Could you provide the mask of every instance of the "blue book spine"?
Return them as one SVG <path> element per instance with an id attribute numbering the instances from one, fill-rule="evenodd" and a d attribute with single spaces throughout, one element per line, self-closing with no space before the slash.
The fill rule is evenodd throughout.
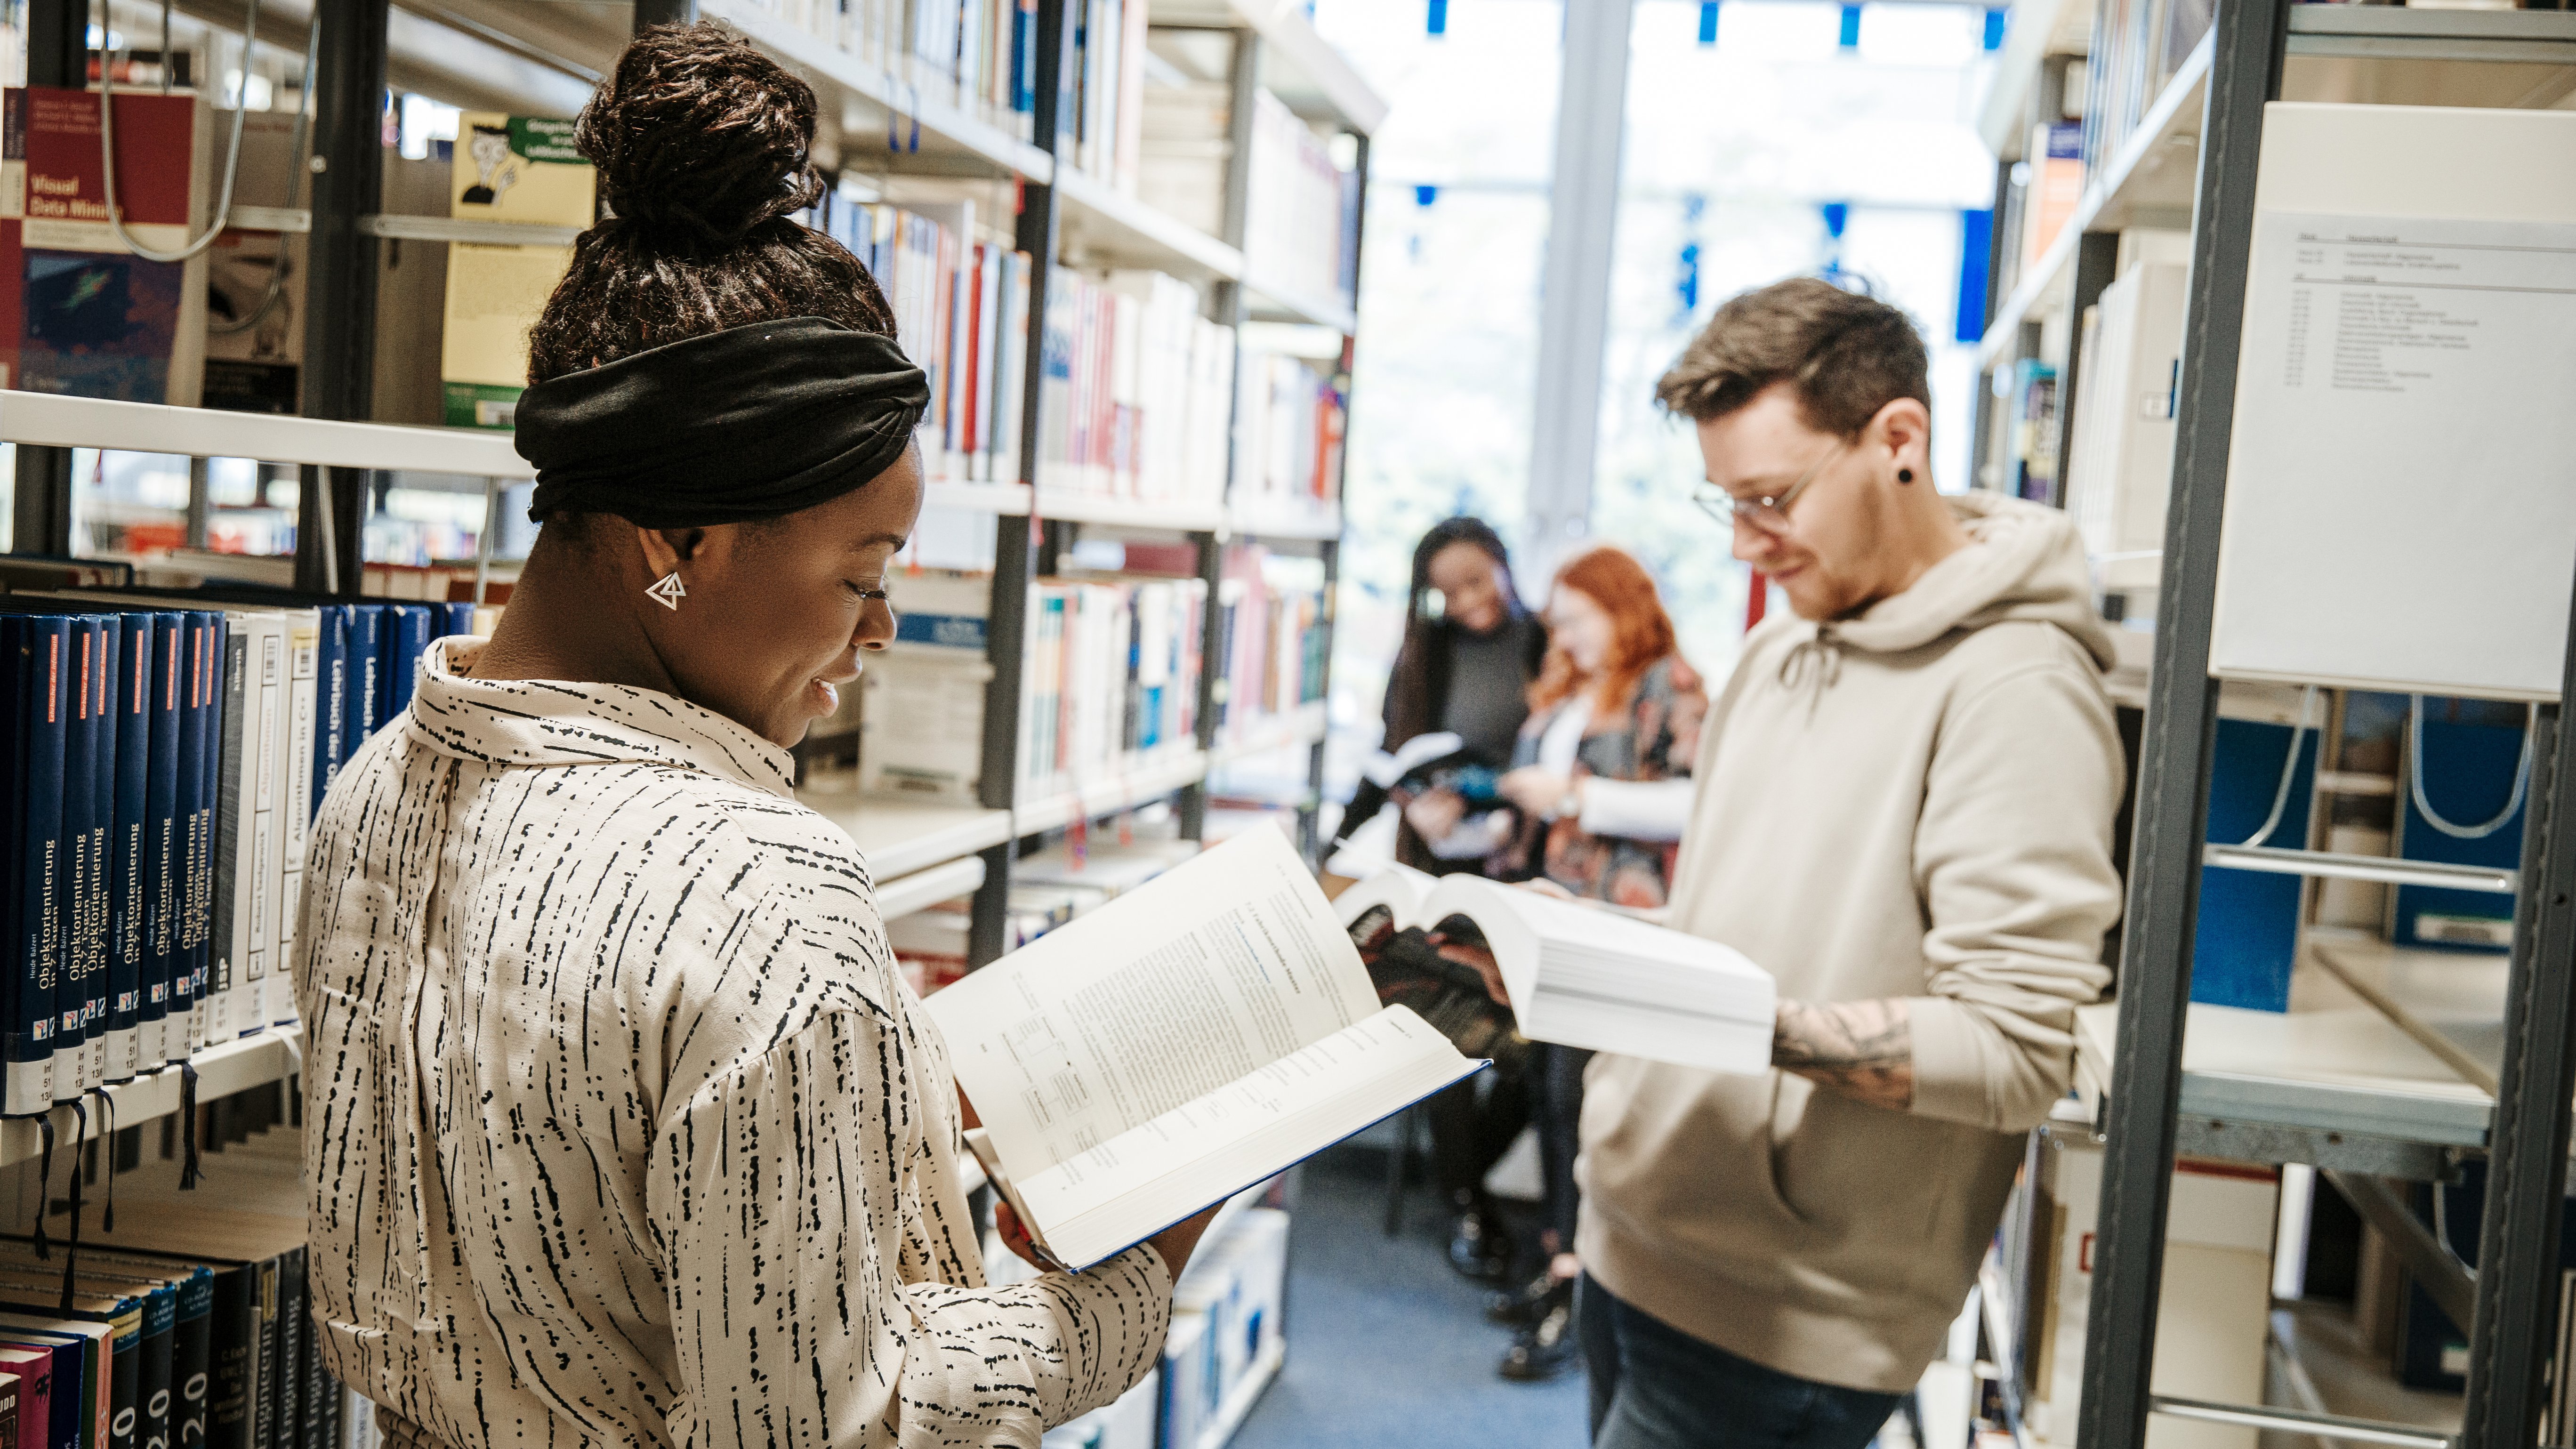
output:
<path id="1" fill-rule="evenodd" d="M 116 737 L 114 812 L 110 846 L 110 923 L 106 1081 L 130 1081 L 142 1068 L 139 1033 L 143 976 L 149 923 L 146 867 L 152 678 L 158 617 L 139 611 L 120 615 L 113 715 Z"/>
<path id="2" fill-rule="evenodd" d="M 411 703 L 416 666 L 429 641 L 430 611 L 426 606 L 414 604 L 386 605 L 387 614 L 384 645 L 385 665 L 382 674 L 384 694 L 379 716 L 379 727 L 389 723 Z"/>
<path id="3" fill-rule="evenodd" d="M 348 606 L 320 606 L 316 656 L 317 715 L 313 755 L 314 776 L 310 799 L 312 814 L 317 815 L 331 783 L 336 780 L 348 750 L 347 709 L 349 703 Z"/>
<path id="4" fill-rule="evenodd" d="M 173 1058 L 168 1027 L 174 979 L 184 958 L 185 828 L 182 819 L 183 784 L 180 769 L 187 644 L 192 629 L 187 615 L 174 612 L 156 615 L 150 660 L 144 816 L 143 893 L 146 917 L 140 1003 L 137 1016 L 138 1060 L 143 1070 L 155 1070 Z"/>
<path id="5" fill-rule="evenodd" d="M 88 1077 L 89 997 L 92 981 L 103 977 L 105 936 L 103 921 L 94 923 L 93 856 L 103 855 L 108 822 L 98 809 L 100 775 L 111 773 L 103 755 L 98 689 L 102 630 L 100 615 L 75 615 L 65 645 L 63 664 L 66 738 L 62 772 L 62 870 L 57 879 L 57 914 L 63 929 L 62 976 L 55 1002 L 54 1083 L 57 1101 L 73 1101 L 94 1084 Z"/>
<path id="6" fill-rule="evenodd" d="M 383 647 L 386 607 L 378 604 L 347 605 L 347 650 L 352 698 L 346 722 L 350 732 L 342 754 L 343 764 L 354 758 L 358 749 L 374 732 L 382 718 L 384 664 Z"/>
<path id="7" fill-rule="evenodd" d="M 223 661 L 228 648 L 228 629 L 220 612 L 191 612 L 189 719 L 183 727 L 182 789 L 191 811 L 188 835 L 185 975 L 175 979 L 171 1017 L 182 1024 L 173 1034 L 174 1057 L 184 1059 L 205 1033 L 202 1010 L 212 963 L 216 874 L 216 819 L 219 787 L 218 766 L 223 725 Z"/>
<path id="8" fill-rule="evenodd" d="M 19 876 L 18 1009 L 0 1043 L 6 1062 L 6 1111 L 13 1116 L 49 1110 L 53 1100 L 52 1052 L 57 1040 L 55 1001 L 61 982 L 64 947 L 61 880 L 67 872 L 63 785 L 71 696 L 65 669 L 74 621 L 64 616 L 33 616 L 18 620 L 19 725 L 24 751 L 24 869 Z"/>
<path id="9" fill-rule="evenodd" d="M 23 699 L 28 687 L 22 678 L 21 653 L 24 631 L 18 618 L 0 616 L 0 1035 L 14 1034 L 22 992 L 19 983 L 27 962 L 27 939 L 21 934 L 23 903 L 20 885 L 27 873 L 27 745 Z M 0 1107 L 8 1106 L 5 1062 L 0 1062 Z"/>
<path id="10" fill-rule="evenodd" d="M 430 606 L 437 618 L 432 633 L 433 638 L 472 636 L 473 632 L 475 606 L 469 602 L 449 602 Z"/>
<path id="11" fill-rule="evenodd" d="M 112 864 L 116 803 L 118 745 L 117 686 L 121 660 L 122 619 L 114 613 L 92 616 L 96 663 L 90 679 L 94 769 L 91 776 L 93 835 L 88 886 L 90 969 L 82 984 L 82 1089 L 93 1089 L 105 1082 L 113 955 Z"/>

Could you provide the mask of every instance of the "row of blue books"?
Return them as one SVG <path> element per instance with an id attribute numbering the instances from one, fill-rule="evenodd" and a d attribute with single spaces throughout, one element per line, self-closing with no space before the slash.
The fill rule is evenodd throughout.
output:
<path id="1" fill-rule="evenodd" d="M 409 703 L 417 664 L 432 638 L 471 629 L 470 605 L 346 603 L 253 589 L 118 589 L 0 595 L 0 883 L 0 1078 L 0 1115 L 25 1115 L 183 1060 L 202 1047 L 295 1019 L 288 965 L 294 945 L 307 829 L 344 760 Z"/>

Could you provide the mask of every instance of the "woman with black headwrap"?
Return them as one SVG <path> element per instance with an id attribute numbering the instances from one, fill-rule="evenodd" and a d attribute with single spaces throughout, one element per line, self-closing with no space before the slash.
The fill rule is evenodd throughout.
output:
<path id="1" fill-rule="evenodd" d="M 408 713 L 359 752 L 328 795 L 313 833 L 296 989 L 310 1036 L 305 1083 L 313 1296 L 322 1357 L 400 1446 L 1035 1444 L 1042 1429 L 1117 1397 L 1158 1359 L 1172 1287 L 1205 1216 L 1086 1272 L 987 1289 L 961 1180 L 960 1103 L 943 1050 L 894 970 L 863 863 L 845 836 L 793 801 L 788 750 L 894 634 L 885 573 L 921 507 L 914 429 L 928 395 L 858 259 L 789 218 L 815 199 L 813 92 L 719 26 L 661 27 L 630 45 L 581 117 L 577 143 L 600 168 L 606 206 L 535 328 L 517 440 L 539 471 L 534 512 L 545 525 L 495 637 L 435 645 Z"/>

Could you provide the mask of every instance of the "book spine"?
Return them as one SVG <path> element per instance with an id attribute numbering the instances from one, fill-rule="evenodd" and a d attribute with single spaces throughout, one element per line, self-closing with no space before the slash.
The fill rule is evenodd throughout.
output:
<path id="1" fill-rule="evenodd" d="M 182 710 L 178 794 L 183 813 L 180 834 L 183 850 L 180 953 L 174 964 L 166 1037 L 169 1061 L 182 1061 L 205 1037 L 204 1005 L 213 952 L 214 894 L 222 714 L 222 664 L 227 648 L 222 616 L 199 610 L 188 615 L 188 654 L 182 665 L 186 678 Z"/>
<path id="2" fill-rule="evenodd" d="M 112 864 L 116 820 L 119 747 L 118 680 L 121 675 L 122 618 L 112 615 L 99 615 L 92 624 L 97 641 L 97 665 L 92 685 L 95 741 L 94 771 L 91 777 L 93 829 L 89 890 L 91 957 L 83 994 L 83 1090 L 92 1090 L 105 1083 L 108 1064 L 114 950 Z"/>
<path id="3" fill-rule="evenodd" d="M 136 1386 L 132 1417 L 132 1437 L 136 1449 L 171 1449 L 171 1415 L 177 1285 L 165 1281 L 154 1289 L 146 1305 L 146 1322 L 138 1353 Z"/>
<path id="4" fill-rule="evenodd" d="M 302 1449 L 306 1383 L 305 1249 L 293 1248 L 279 1256 L 276 1368 L 270 1386 L 272 1429 L 271 1442 L 279 1449 Z"/>
<path id="5" fill-rule="evenodd" d="M 247 740 L 245 766 L 254 780 L 256 807 L 251 819 L 252 830 L 249 891 L 251 926 L 246 953 L 247 969 L 236 977 L 236 994 L 228 1015 L 228 1035 L 246 1034 L 267 1024 L 267 998 L 280 937 L 281 893 L 288 753 L 283 737 L 289 722 L 289 666 L 284 616 L 268 613 L 254 618 L 256 738 Z"/>
<path id="6" fill-rule="evenodd" d="M 158 616 L 148 668 L 150 691 L 144 812 L 143 892 L 147 921 L 137 1025 L 139 1069 L 157 1069 L 172 1057 L 168 1029 L 173 979 L 184 953 L 185 847 L 179 762 L 184 699 L 186 641 L 191 631 L 184 615 L 173 613 Z"/>
<path id="7" fill-rule="evenodd" d="M 304 866 L 314 799 L 312 788 L 318 712 L 317 677 L 319 610 L 297 610 L 286 615 L 287 678 L 285 682 L 287 706 L 283 712 L 286 734 L 279 747 L 284 757 L 283 785 L 279 807 L 280 863 L 276 939 L 264 1012 L 248 1025 L 292 1023 L 296 1016 L 291 974 L 298 934 Z"/>
<path id="8" fill-rule="evenodd" d="M 209 1419 L 215 1274 L 199 1270 L 181 1286 L 172 1340 L 171 1399 L 169 1414 L 174 1449 L 203 1449 L 209 1430 Z"/>
<path id="9" fill-rule="evenodd" d="M 351 716 L 356 735 L 344 756 L 344 762 L 354 758 L 359 746 L 370 738 L 386 717 L 383 710 L 385 685 L 384 634 L 387 624 L 388 607 L 377 603 L 351 606 L 350 654 L 356 705 Z"/>
<path id="10" fill-rule="evenodd" d="M 317 611 L 315 666 L 315 711 L 310 806 L 317 813 L 348 754 L 347 710 L 349 705 L 348 606 L 322 606 Z"/>
<path id="11" fill-rule="evenodd" d="M 139 1323 L 135 1331 L 120 1332 L 113 1337 L 110 1359 L 110 1391 L 104 1433 L 99 1441 L 109 1449 L 136 1449 L 137 1407 L 143 1356 Z"/>
<path id="12" fill-rule="evenodd" d="M 251 1449 L 281 1449 L 277 1435 L 276 1404 L 270 1392 L 278 1373 L 281 1331 L 281 1260 L 272 1258 L 257 1265 L 256 1313 L 257 1323 L 249 1396 Z"/>
<path id="13" fill-rule="evenodd" d="M 247 633 L 228 627 L 223 661 L 219 751 L 215 757 L 217 789 L 209 973 L 205 986 L 203 1041 L 220 1040 L 232 1035 L 227 1010 L 247 962 L 252 920 L 249 895 L 255 871 L 252 835 L 256 802 L 256 757 L 249 747 L 257 732 L 252 713 L 256 695 L 251 676 L 253 641 Z"/>
<path id="14" fill-rule="evenodd" d="M 58 880 L 63 868 L 62 785 L 69 701 L 62 666 L 71 626 L 67 618 L 35 617 L 15 621 L 19 645 L 16 656 L 21 797 L 23 801 L 22 870 L 13 887 L 19 894 L 18 926 L 14 934 L 16 1012 L 8 1023 L 6 1109 L 13 1116 L 46 1110 L 53 1101 L 51 1053 L 56 1033 L 54 1007 L 59 981 L 62 948 Z"/>
<path id="15" fill-rule="evenodd" d="M 115 804 L 111 842 L 109 1004 L 106 1081 L 130 1081 L 141 1070 L 140 1029 L 145 961 L 150 943 L 148 847 L 152 709 L 158 618 L 149 612 L 122 615 L 114 715 L 117 734 Z"/>
<path id="16" fill-rule="evenodd" d="M 260 1327 L 258 1265 L 246 1264 L 227 1268 L 216 1275 L 211 1295 L 210 1332 L 210 1385 L 208 1391 L 206 1449 L 249 1449 L 252 1425 L 251 1400 L 256 1378 Z"/>
<path id="17" fill-rule="evenodd" d="M 17 1449 L 20 1403 L 22 1395 L 20 1377 L 13 1371 L 0 1372 L 0 1449 Z"/>
<path id="18" fill-rule="evenodd" d="M 57 1101 L 76 1101 L 93 1083 L 86 1079 L 88 1019 L 86 1009 L 95 966 L 94 955 L 105 943 L 92 929 L 92 851 L 104 843 L 105 822 L 98 819 L 96 781 L 102 771 L 96 693 L 100 632 L 95 615 L 73 619 L 62 665 L 68 693 L 62 779 L 62 868 L 56 882 L 57 915 L 62 924 L 64 945 L 54 1024 L 55 1092 Z"/>

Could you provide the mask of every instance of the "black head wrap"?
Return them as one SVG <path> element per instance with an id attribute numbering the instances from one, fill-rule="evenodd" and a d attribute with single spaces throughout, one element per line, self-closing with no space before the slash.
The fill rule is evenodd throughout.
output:
<path id="1" fill-rule="evenodd" d="M 530 517 L 540 520 L 556 511 L 611 513 L 646 528 L 676 528 L 771 519 L 831 500 L 868 482 L 900 459 L 929 400 L 925 377 L 892 340 L 814 316 L 736 327 L 686 339 L 532 385 L 523 392 L 516 413 L 516 450 L 538 469 Z"/>

